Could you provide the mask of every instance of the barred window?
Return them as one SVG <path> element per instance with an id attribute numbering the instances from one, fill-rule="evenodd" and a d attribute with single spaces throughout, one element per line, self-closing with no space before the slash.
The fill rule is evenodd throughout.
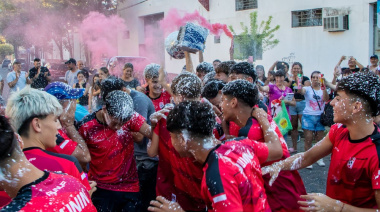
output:
<path id="1" fill-rule="evenodd" d="M 236 11 L 246 10 L 250 9 L 254 9 L 258 7 L 257 4 L 257 0 L 235 0 L 236 6 Z"/>
<path id="2" fill-rule="evenodd" d="M 292 11 L 292 27 L 299 27 L 318 26 L 322 26 L 322 9 L 320 8 L 316 9 L 312 9 L 299 11 Z"/>

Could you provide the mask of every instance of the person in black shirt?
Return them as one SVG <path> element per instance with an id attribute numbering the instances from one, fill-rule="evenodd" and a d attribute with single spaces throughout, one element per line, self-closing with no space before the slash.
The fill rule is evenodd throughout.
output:
<path id="1" fill-rule="evenodd" d="M 348 59 L 348 68 L 354 73 L 361 71 L 361 70 L 365 67 L 357 61 L 353 56 L 350 56 Z M 343 60 L 346 60 L 347 58 L 346 56 L 342 56 L 337 65 L 335 66 L 340 66 Z"/>
<path id="2" fill-rule="evenodd" d="M 50 72 L 46 67 L 42 67 L 41 65 L 41 61 L 39 58 L 35 58 L 34 61 L 34 68 L 30 69 L 29 72 L 29 79 L 32 81 L 31 86 L 31 87 L 36 89 L 45 88 L 51 80 L 51 76 Z"/>

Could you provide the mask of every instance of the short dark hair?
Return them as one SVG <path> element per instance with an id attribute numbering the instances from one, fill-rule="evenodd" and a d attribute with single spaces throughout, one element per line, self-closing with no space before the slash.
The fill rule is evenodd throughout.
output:
<path id="1" fill-rule="evenodd" d="M 252 78 L 254 84 L 257 80 L 257 74 L 255 70 L 254 69 L 253 65 L 247 62 L 239 62 L 232 67 L 231 72 L 231 73 L 242 74 L 243 74 Z"/>
<path id="2" fill-rule="evenodd" d="M 312 78 L 314 74 L 321 74 L 321 72 L 319 71 L 313 71 L 311 74 L 311 78 Z"/>
<path id="3" fill-rule="evenodd" d="M 285 62 L 281 61 L 277 62 L 276 66 L 276 70 L 281 70 L 279 69 L 285 70 L 285 65 L 289 70 L 289 64 Z"/>
<path id="4" fill-rule="evenodd" d="M 366 111 L 366 114 L 369 114 L 374 117 L 380 115 L 380 83 L 379 78 L 372 72 L 360 73 L 355 73 L 348 76 L 342 78 L 338 83 L 337 87 L 337 91 L 344 91 L 347 95 L 356 97 L 360 99 Z"/>
<path id="5" fill-rule="evenodd" d="M 215 63 L 213 62 L 217 62 L 221 63 L 222 62 L 218 59 L 216 59 L 212 62 Z"/>
<path id="6" fill-rule="evenodd" d="M 215 80 L 211 80 L 204 85 L 202 92 L 202 97 L 203 97 L 209 100 L 215 98 L 218 94 L 219 90 L 220 92 L 226 84 L 222 81 L 214 79 Z"/>
<path id="7" fill-rule="evenodd" d="M 274 75 L 276 77 L 286 77 L 286 75 L 285 71 L 281 70 L 279 70 L 275 72 Z"/>
<path id="8" fill-rule="evenodd" d="M 342 75 L 347 74 L 352 74 L 353 72 L 350 68 L 346 67 L 342 68 L 341 71 Z"/>
<path id="9" fill-rule="evenodd" d="M 177 76 L 172 80 L 171 89 L 174 95 L 180 95 L 186 98 L 196 98 L 200 96 L 201 95 L 202 83 L 200 79 L 196 75 L 189 72 L 183 72 Z"/>
<path id="10" fill-rule="evenodd" d="M 105 74 L 109 75 L 109 72 L 108 68 L 104 67 L 102 67 L 99 69 L 105 73 Z"/>
<path id="11" fill-rule="evenodd" d="M 86 77 L 85 71 L 82 70 L 78 72 L 77 75 L 77 77 L 80 73 L 81 74 L 85 77 Z"/>
<path id="12" fill-rule="evenodd" d="M 231 64 L 230 66 L 229 62 L 225 61 L 221 63 L 216 67 L 215 72 L 218 73 L 226 73 L 224 74 L 229 75 L 231 68 Z"/>
<path id="13" fill-rule="evenodd" d="M 105 98 L 105 106 L 107 111 L 109 115 L 115 118 L 124 123 L 130 120 L 133 114 L 134 114 L 133 101 L 131 97 L 125 92 L 119 90 L 115 90 L 107 94 Z"/>
<path id="14" fill-rule="evenodd" d="M 101 85 L 101 95 L 103 99 L 104 102 L 105 100 L 106 96 L 113 91 L 120 90 L 124 90 L 122 89 L 126 87 L 124 84 L 121 79 L 117 78 L 108 78 L 104 80 L 102 80 Z"/>
<path id="15" fill-rule="evenodd" d="M 124 65 L 124 69 L 131 68 L 133 71 L 133 67 L 134 68 L 132 63 L 127 63 Z"/>
<path id="16" fill-rule="evenodd" d="M 209 137 L 213 135 L 213 130 L 216 123 L 215 118 L 215 114 L 210 103 L 202 103 L 198 101 L 186 101 L 180 103 L 173 108 L 170 112 L 167 117 L 167 127 L 168 131 L 178 134 L 183 132 L 184 129 L 192 136 L 201 137 L 199 138 Z"/>
<path id="17" fill-rule="evenodd" d="M 252 107 L 258 104 L 259 102 L 259 96 L 257 86 L 245 80 L 242 80 L 238 79 L 240 80 L 235 80 L 230 82 L 226 84 L 222 90 L 223 95 L 234 97 L 238 99 L 239 101 L 244 103 L 250 107 Z"/>
<path id="18" fill-rule="evenodd" d="M 40 62 L 41 61 L 40 58 L 36 58 L 35 57 L 34 62 Z"/>
<path id="19" fill-rule="evenodd" d="M 9 121 L 5 116 L 1 115 L 0 116 L 0 135 L 1 133 L 0 140 L 0 163 L 4 162 L 5 161 L 9 158 L 13 157 L 14 151 L 16 148 L 20 148 L 18 146 L 16 137 Z"/>
<path id="20" fill-rule="evenodd" d="M 199 64 L 196 68 L 196 72 L 208 73 L 214 71 L 214 69 L 213 65 L 207 62 L 203 62 Z"/>

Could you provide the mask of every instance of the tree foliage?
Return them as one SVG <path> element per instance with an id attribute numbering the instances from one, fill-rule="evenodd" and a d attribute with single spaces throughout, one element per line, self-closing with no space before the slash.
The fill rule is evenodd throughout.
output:
<path id="1" fill-rule="evenodd" d="M 271 24 L 273 17 L 271 16 L 266 20 L 261 21 L 258 25 L 257 11 L 250 13 L 250 24 L 248 28 L 242 21 L 240 24 L 243 31 L 240 35 L 236 35 L 234 28 L 230 25 L 229 28 L 234 35 L 234 46 L 239 48 L 237 49 L 235 48 L 234 54 L 234 58 L 243 60 L 248 58 L 248 56 L 253 56 L 255 61 L 259 54 L 261 54 L 265 51 L 274 48 L 279 42 L 278 38 L 274 40 L 275 32 L 279 30 L 280 26 L 276 25 L 275 27 L 271 28 Z"/>
<path id="2" fill-rule="evenodd" d="M 89 12 L 96 11 L 108 15 L 116 14 L 118 2 L 123 2 L 124 0 L 50 0 L 35 0 L 31 1 L 9 0 L 0 0 L 0 32 L 4 35 L 8 42 L 12 44 L 15 48 L 15 53 L 17 58 L 17 50 L 20 45 L 26 48 L 33 46 L 38 49 L 45 51 L 52 51 L 52 41 L 57 45 L 60 50 L 61 59 L 63 59 L 63 49 L 68 50 L 72 57 L 73 51 L 73 35 L 77 28 L 81 22 Z"/>
<path id="3" fill-rule="evenodd" d="M 0 44 L 0 60 L 2 60 L 8 55 L 14 54 L 13 53 L 14 50 L 12 45 L 3 43 L 4 44 Z"/>

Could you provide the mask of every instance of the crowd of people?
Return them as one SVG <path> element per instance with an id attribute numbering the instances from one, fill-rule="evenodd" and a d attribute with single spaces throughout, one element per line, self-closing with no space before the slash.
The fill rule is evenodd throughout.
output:
<path id="1" fill-rule="evenodd" d="M 168 83 L 164 65 L 151 63 L 145 67 L 143 74 L 145 81 L 141 82 L 134 77 L 134 64 L 125 64 L 120 76 L 115 76 L 105 67 L 100 68 L 97 74 L 91 75 L 84 67 L 84 63 L 71 58 L 66 62 L 68 68 L 64 82 L 52 82 L 50 71 L 42 66 L 39 58 L 34 59 L 34 67 L 27 72 L 21 71 L 21 64 L 16 60 L 6 80 L 12 93 L 7 101 L 0 101 L 5 110 L 0 110 L 0 205 L 4 211 L 249 211 L 378 211 L 380 199 L 379 129 L 377 124 L 380 113 L 380 71 L 377 54 L 370 57 L 371 64 L 366 68 L 353 58 L 342 57 L 334 70 L 334 78 L 330 81 L 323 76 L 323 72 L 313 71 L 310 76 L 305 76 L 302 64 L 277 61 L 265 72 L 265 67 L 245 62 L 215 60 L 211 63 L 202 61 L 194 69 L 189 52 L 185 52 L 186 64 L 180 74 Z M 330 154 L 331 160 L 327 180 L 326 194 L 308 194 L 298 170 L 304 168 L 312 169 L 315 162 L 320 166 L 325 166 L 323 158 Z M 291 125 L 285 132 L 276 118 L 279 113 L 286 116 Z M 304 137 L 304 151 L 298 149 L 297 144 L 300 140 L 300 130 Z M 348 59 L 348 68 L 341 68 L 342 61 Z M 288 148 L 286 140 L 290 134 L 292 146 Z"/>

